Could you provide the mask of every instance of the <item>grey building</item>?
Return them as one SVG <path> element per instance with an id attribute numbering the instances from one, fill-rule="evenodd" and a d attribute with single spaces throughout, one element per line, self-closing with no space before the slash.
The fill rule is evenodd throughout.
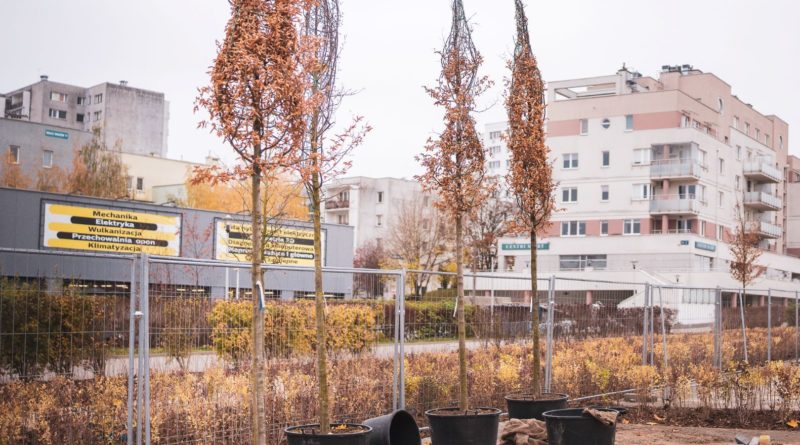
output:
<path id="1" fill-rule="evenodd" d="M 41 81 L 0 95 L 0 117 L 37 123 L 77 131 L 87 132 L 96 127 L 102 128 L 102 139 L 109 148 L 118 145 L 123 152 L 166 157 L 167 151 L 169 105 L 162 93 L 130 87 L 125 80 L 117 84 L 107 82 L 89 87 L 76 86 L 50 81 L 47 76 L 41 76 Z"/>
<path id="2" fill-rule="evenodd" d="M 105 289 L 127 288 L 131 280 L 132 254 L 142 251 L 157 255 L 208 260 L 229 260 L 226 264 L 209 265 L 177 264 L 153 264 L 150 269 L 150 285 L 179 294 L 184 292 L 221 298 L 235 287 L 249 293 L 249 272 L 246 258 L 234 256 L 241 247 L 243 231 L 237 228 L 247 224 L 248 216 L 184 208 L 170 207 L 124 200 L 111 200 L 6 188 L 0 188 L 0 277 L 33 280 L 55 293 L 65 286 L 79 286 L 99 292 Z M 314 289 L 313 271 L 306 266 L 313 263 L 313 256 L 308 256 L 312 224 L 304 221 L 279 221 L 268 246 L 267 261 L 281 265 L 266 272 L 264 281 L 268 297 L 286 299 L 308 296 Z M 327 267 L 353 267 L 353 227 L 323 224 L 323 265 Z M 353 296 L 354 276 L 347 272 L 331 272 L 324 275 L 325 292 L 333 296 L 347 298 Z M 236 269 L 242 281 L 236 287 Z"/>

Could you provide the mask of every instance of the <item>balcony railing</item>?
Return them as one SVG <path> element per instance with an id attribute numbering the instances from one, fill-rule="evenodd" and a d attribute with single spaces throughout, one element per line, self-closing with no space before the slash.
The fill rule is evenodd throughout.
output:
<path id="1" fill-rule="evenodd" d="M 752 208 L 764 211 L 767 210 L 779 210 L 783 207 L 780 198 L 765 192 L 746 192 L 744 196 L 744 204 Z"/>
<path id="2" fill-rule="evenodd" d="M 755 231 L 761 235 L 765 237 L 772 238 L 780 238 L 782 235 L 782 229 L 781 227 L 771 223 L 763 221 L 748 221 L 747 226 L 748 230 Z"/>
<path id="3" fill-rule="evenodd" d="M 655 195 L 650 202 L 650 213 L 657 214 L 696 214 L 700 212 L 701 202 L 694 194 L 680 194 L 678 195 Z"/>
<path id="4" fill-rule="evenodd" d="M 330 201 L 326 201 L 325 203 L 325 207 L 327 210 L 338 209 L 345 209 L 349 208 L 349 200 L 332 200 Z"/>
<path id="5" fill-rule="evenodd" d="M 783 181 L 783 173 L 772 165 L 765 162 L 755 161 L 757 162 L 745 162 L 743 170 L 745 176 L 757 180 L 761 182 L 776 183 Z"/>
<path id="6" fill-rule="evenodd" d="M 651 162 L 650 173 L 651 178 L 655 179 L 670 178 L 699 178 L 702 170 L 702 165 L 695 159 L 664 159 L 662 160 L 654 160 Z"/>

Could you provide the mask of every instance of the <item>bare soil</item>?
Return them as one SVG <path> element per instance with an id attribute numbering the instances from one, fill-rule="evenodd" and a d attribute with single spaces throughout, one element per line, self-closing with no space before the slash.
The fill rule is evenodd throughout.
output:
<path id="1" fill-rule="evenodd" d="M 750 437 L 761 434 L 766 434 L 770 436 L 772 445 L 800 445 L 800 432 L 794 431 L 752 430 L 718 428 L 698 427 L 683 427 L 659 425 L 625 424 L 618 424 L 615 443 L 619 445 L 682 445 L 693 444 L 716 445 L 731 445 L 735 443 L 735 435 L 740 434 Z"/>
<path id="2" fill-rule="evenodd" d="M 674 408 L 670 409 L 640 408 L 632 408 L 623 418 L 633 424 L 644 424 L 653 423 L 662 425 L 687 427 L 728 428 L 736 428 L 756 430 L 793 430 L 785 422 L 790 419 L 800 419 L 800 412 L 791 413 L 787 416 L 782 416 L 774 411 L 705 410 L 698 408 Z M 796 433 L 800 435 L 800 431 L 794 429 Z"/>

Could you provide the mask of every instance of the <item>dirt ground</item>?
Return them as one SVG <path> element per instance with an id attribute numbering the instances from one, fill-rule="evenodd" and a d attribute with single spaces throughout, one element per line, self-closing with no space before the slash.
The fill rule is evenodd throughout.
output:
<path id="1" fill-rule="evenodd" d="M 692 445 L 696 444 L 711 445 L 734 445 L 736 434 L 743 434 L 749 437 L 759 434 L 770 434 L 771 445 L 800 445 L 800 431 L 763 431 L 699 427 L 682 427 L 658 425 L 626 424 L 618 424 L 615 445 Z M 430 438 L 423 439 L 423 444 L 430 444 Z"/>
<path id="2" fill-rule="evenodd" d="M 693 444 L 716 445 L 732 445 L 736 443 L 734 439 L 737 434 L 743 434 L 749 437 L 759 434 L 766 434 L 770 435 L 772 445 L 800 445 L 800 431 L 762 431 L 698 427 L 683 427 L 656 425 L 626 424 L 618 424 L 615 443 L 619 445 L 684 445 Z"/>

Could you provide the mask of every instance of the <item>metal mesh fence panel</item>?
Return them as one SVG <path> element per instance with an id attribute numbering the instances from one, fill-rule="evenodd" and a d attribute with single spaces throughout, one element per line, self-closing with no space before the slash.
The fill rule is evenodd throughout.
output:
<path id="1" fill-rule="evenodd" d="M 158 258 L 151 261 L 149 277 L 149 336 L 151 348 L 150 368 L 152 375 L 151 411 L 153 441 L 162 444 L 215 443 L 242 443 L 251 440 L 251 370 L 253 310 L 259 299 L 251 289 L 250 269 L 246 265 L 202 263 Z M 395 300 L 398 290 L 398 275 L 380 271 L 324 270 L 323 287 L 326 298 L 326 345 L 333 422 L 358 421 L 392 411 L 395 400 Z M 285 426 L 317 423 L 318 393 L 315 352 L 317 347 L 312 270 L 266 266 L 263 272 L 264 304 L 265 388 L 266 421 L 269 443 L 283 443 Z M 239 269 L 238 287 L 235 276 Z"/>
<path id="2" fill-rule="evenodd" d="M 100 435 L 118 443 L 126 437 L 128 385 L 127 387 L 130 294 L 133 261 L 131 257 L 92 255 L 74 255 L 1 249 L 2 264 L 14 266 L 14 274 L 0 269 L 0 414 L 3 431 L 0 435 L 8 439 L 7 443 L 25 443 L 25 437 L 50 435 L 65 443 L 91 443 Z M 84 279 L 89 266 L 105 278 L 101 281 Z"/>

